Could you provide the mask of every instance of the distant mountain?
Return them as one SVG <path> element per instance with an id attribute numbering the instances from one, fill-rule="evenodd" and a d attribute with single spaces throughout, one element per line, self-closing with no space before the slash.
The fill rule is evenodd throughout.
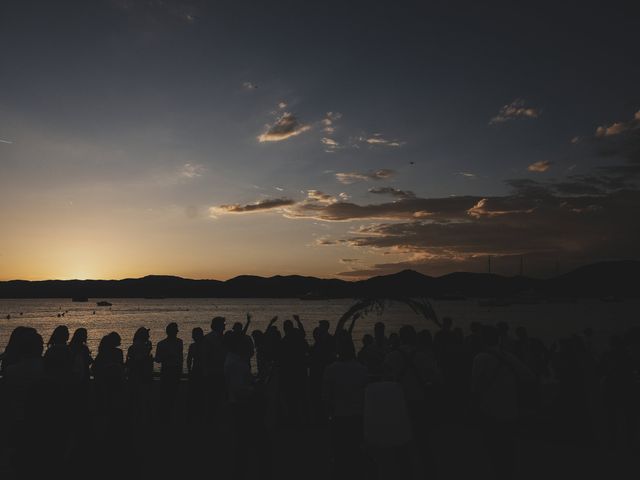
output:
<path id="1" fill-rule="evenodd" d="M 134 298 L 155 297 L 184 298 L 303 298 L 349 298 L 378 296 L 477 297 L 517 297 L 522 295 L 548 297 L 611 297 L 640 298 L 638 278 L 640 274 L 640 261 L 617 261 L 591 264 L 554 278 L 543 280 L 520 276 L 508 277 L 494 274 L 461 272 L 453 273 L 439 277 L 431 277 L 412 270 L 405 270 L 394 274 L 374 277 L 358 281 L 346 281 L 338 279 L 323 279 L 298 275 L 265 277 L 243 275 L 225 281 L 184 279 L 180 277 L 152 275 L 137 279 L 109 280 L 62 280 L 28 281 L 17 280 L 0 282 L 0 298 L 67 298 L 78 297 L 101 298 Z"/>

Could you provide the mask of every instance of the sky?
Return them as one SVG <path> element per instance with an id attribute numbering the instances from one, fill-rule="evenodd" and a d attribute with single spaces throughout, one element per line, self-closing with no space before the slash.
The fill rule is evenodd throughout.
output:
<path id="1" fill-rule="evenodd" d="M 266 276 L 295 274 L 354 279 L 412 269 L 435 276 L 458 271 L 487 272 L 489 255 L 494 273 L 517 275 L 522 261 L 526 275 L 547 277 L 593 261 L 640 258 L 640 229 L 640 49 L 636 47 L 640 21 L 629 2 L 592 5 L 588 2 L 293 2 L 138 0 L 51 1 L 3 0 L 0 9 L 0 279 L 137 278 L 151 273 L 224 280 L 243 273 Z"/>

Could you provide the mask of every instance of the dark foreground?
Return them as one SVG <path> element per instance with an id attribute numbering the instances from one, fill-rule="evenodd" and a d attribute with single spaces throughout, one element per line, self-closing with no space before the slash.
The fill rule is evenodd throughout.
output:
<path id="1" fill-rule="evenodd" d="M 79 329 L 69 343 L 69 331 L 62 325 L 55 330 L 43 355 L 43 339 L 31 328 L 17 329 L 3 355 L 0 388 L 0 472 L 2 479 L 61 478 L 158 478 L 371 479 L 402 478 L 446 479 L 637 478 L 639 388 L 640 332 L 637 328 L 612 339 L 609 349 L 598 353 L 591 347 L 589 331 L 545 345 L 520 327 L 512 339 L 505 324 L 494 326 L 475 324 L 466 336 L 447 319 L 435 335 L 406 326 L 387 336 L 383 324 L 377 324 L 373 335 L 366 335 L 357 354 L 350 329 L 342 321 L 331 334 L 328 322 L 319 322 L 309 343 L 301 320 L 283 322 L 284 335 L 280 334 L 274 317 L 266 331 L 246 335 L 250 321 L 225 333 L 225 318 L 215 317 L 207 335 L 197 328 L 187 358 L 187 376 L 183 375 L 182 345 L 176 324 L 167 325 L 167 336 L 153 352 L 147 329 L 140 328 L 124 358 L 118 334 L 105 335 L 95 359 L 86 347 L 87 330 Z M 153 374 L 153 362 L 160 364 L 160 376 Z M 258 371 L 250 372 L 252 356 Z"/>

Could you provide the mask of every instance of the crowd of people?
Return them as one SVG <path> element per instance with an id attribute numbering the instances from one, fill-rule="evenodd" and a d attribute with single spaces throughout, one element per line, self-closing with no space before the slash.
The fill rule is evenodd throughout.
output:
<path id="1" fill-rule="evenodd" d="M 517 432 L 528 419 L 552 415 L 559 432 L 583 441 L 594 439 L 593 412 L 597 405 L 603 407 L 609 444 L 623 448 L 635 443 L 640 358 L 640 328 L 612 338 L 608 350 L 601 352 L 594 347 L 592 330 L 546 345 L 519 326 L 512 337 L 508 324 L 486 325 L 473 322 L 467 335 L 447 317 L 434 334 L 406 325 L 389 334 L 381 321 L 356 344 L 352 338 L 353 321 L 348 329 L 342 322 L 332 331 L 329 321 L 320 321 L 309 336 L 297 314 L 279 324 L 275 316 L 264 331 L 255 328 L 249 335 L 251 316 L 243 323 L 237 322 L 227 331 L 225 317 L 213 317 L 209 332 L 194 327 L 186 355 L 176 322 L 166 325 L 166 337 L 153 346 L 148 329 L 140 326 L 125 354 L 119 334 L 113 331 L 101 339 L 95 357 L 87 346 L 88 330 L 79 327 L 72 335 L 64 324 L 55 328 L 46 344 L 35 328 L 16 327 L 1 358 L 3 409 L 6 423 L 4 445 L 11 453 L 18 472 L 38 469 L 28 461 L 38 449 L 42 428 L 57 432 L 58 450 L 42 446 L 50 455 L 63 456 L 92 434 L 87 417 L 102 417 L 106 430 L 123 428 L 124 419 L 140 428 L 151 423 L 171 425 L 178 422 L 181 398 L 186 398 L 187 422 L 193 424 L 218 421 L 221 411 L 231 415 L 236 447 L 232 470 L 235 479 L 247 476 L 247 453 L 259 459 L 262 476 L 270 477 L 269 434 L 274 429 L 329 428 L 332 469 L 335 478 L 380 475 L 387 469 L 400 477 L 403 470 L 413 468 L 407 452 L 422 451 L 422 462 L 429 462 L 429 433 L 442 421 L 456 421 L 480 432 L 496 478 L 513 478 Z"/>

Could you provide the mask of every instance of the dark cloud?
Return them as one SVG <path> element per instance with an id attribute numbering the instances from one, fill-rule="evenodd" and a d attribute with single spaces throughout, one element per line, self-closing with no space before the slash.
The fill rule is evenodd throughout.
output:
<path id="1" fill-rule="evenodd" d="M 640 110 L 631 119 L 625 122 L 616 122 L 607 126 L 601 126 L 596 129 L 594 139 L 596 150 L 601 156 L 623 158 L 632 163 L 640 163 Z"/>
<path id="2" fill-rule="evenodd" d="M 311 128 L 311 126 L 300 123 L 296 116 L 289 112 L 285 112 L 272 124 L 267 126 L 266 131 L 260 135 L 258 137 L 259 142 L 269 142 L 282 141 L 307 131 Z"/>
<path id="3" fill-rule="evenodd" d="M 375 187 L 368 190 L 370 193 L 377 194 L 389 195 L 400 198 L 413 198 L 416 196 L 414 192 L 407 190 L 402 190 L 391 187 Z"/>
<path id="4" fill-rule="evenodd" d="M 273 199 L 269 199 L 261 200 L 251 204 L 244 204 L 246 205 L 236 204 L 223 205 L 216 207 L 210 207 L 210 215 L 215 216 L 227 213 L 247 213 L 271 210 L 292 205 L 296 203 L 294 200 L 286 198 L 277 198 Z"/>
<path id="5" fill-rule="evenodd" d="M 591 261 L 615 258 L 636 258 L 640 232 L 635 226 L 634 218 L 640 207 L 640 191 L 621 190 L 607 195 L 568 197 L 551 197 L 544 202 L 534 199 L 538 204 L 535 209 L 502 215 L 483 215 L 463 220 L 444 222 L 424 220 L 396 223 L 385 223 L 362 226 L 345 241 L 353 247 L 400 253 L 410 256 L 410 260 L 373 267 L 377 274 L 409 267 L 423 267 L 432 272 L 438 264 L 449 264 L 448 272 L 457 261 L 463 269 L 471 270 L 479 258 L 484 258 L 488 255 L 503 257 L 525 255 L 543 260 L 550 264 L 553 259 L 561 259 L 565 262 Z M 371 274 L 371 269 L 347 273 L 354 276 Z M 488 203 L 499 198 L 488 198 Z M 510 201 L 503 198 L 499 202 Z"/>

